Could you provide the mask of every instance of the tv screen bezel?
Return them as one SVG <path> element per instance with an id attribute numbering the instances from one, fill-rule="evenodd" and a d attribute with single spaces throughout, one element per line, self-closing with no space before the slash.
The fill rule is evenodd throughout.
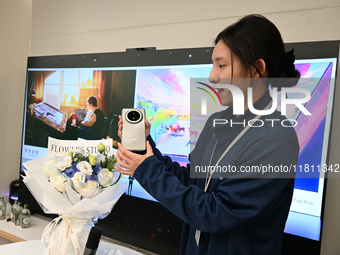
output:
<path id="1" fill-rule="evenodd" d="M 213 47 L 177 49 L 157 50 L 153 49 L 147 50 L 139 49 L 122 52 L 81 54 L 50 56 L 36 56 L 28 57 L 27 68 L 74 68 L 81 67 L 85 68 L 116 67 L 159 66 L 166 66 L 196 64 L 204 64 L 211 63 L 211 56 Z M 339 59 L 339 41 L 321 41 L 319 42 L 307 42 L 285 43 L 286 51 L 294 48 L 296 59 L 335 58 Z M 321 226 L 320 241 L 313 240 L 289 234 L 284 234 L 282 254 L 290 254 L 294 253 L 315 255 L 320 253 L 324 212 L 324 207 L 327 184 L 327 179 L 325 179 L 321 216 Z M 151 251 L 164 253 L 163 248 L 174 249 L 168 254 L 173 254 L 178 252 L 180 233 L 175 233 L 178 238 L 173 239 L 171 243 L 167 244 L 159 240 L 156 242 L 151 239 L 146 241 L 142 238 L 134 242 L 130 240 L 125 239 L 121 241 L 135 245 Z M 154 205 L 156 214 L 158 212 L 164 214 L 176 226 L 175 231 L 180 231 L 178 224 L 182 221 L 169 212 L 165 212 L 163 207 L 156 202 L 147 201 L 148 207 Z M 23 183 L 20 175 L 20 182 L 19 199 L 27 200 L 30 203 L 35 203 L 25 193 L 29 192 Z M 128 196 L 124 196 L 121 202 L 116 206 L 119 208 L 124 207 L 124 203 L 130 204 L 129 200 L 136 201 L 136 199 Z M 331 140 L 332 126 L 331 122 L 328 145 L 327 162 L 329 162 L 329 152 Z M 119 239 L 119 234 L 110 235 L 108 230 L 104 230 L 104 234 L 110 237 Z M 40 208 L 34 208 L 32 213 L 44 214 Z M 113 221 L 108 215 L 107 223 L 101 220 L 104 226 Z M 25 133 L 22 133 L 22 145 L 23 147 Z M 339 73 L 339 62 L 337 69 L 336 78 Z M 23 130 L 25 123 L 25 116 L 23 116 Z M 25 95 L 27 94 L 27 84 L 26 86 Z M 332 117 L 336 110 L 335 108 L 332 113 Z M 54 217 L 54 215 L 46 215 L 50 217 Z M 24 111 L 26 113 L 26 104 Z M 144 203 L 142 198 L 141 203 Z"/>

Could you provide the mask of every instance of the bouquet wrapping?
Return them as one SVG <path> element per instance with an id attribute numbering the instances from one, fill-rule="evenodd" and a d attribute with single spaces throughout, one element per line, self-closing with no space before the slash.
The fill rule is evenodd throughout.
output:
<path id="1" fill-rule="evenodd" d="M 46 214 L 56 214 L 60 215 L 47 225 L 42 234 L 41 240 L 46 243 L 44 254 L 55 255 L 68 255 L 83 254 L 90 229 L 98 218 L 104 218 L 110 213 L 113 207 L 120 197 L 126 191 L 127 183 L 121 180 L 121 174 L 113 168 L 116 162 L 112 145 L 112 139 L 93 141 L 82 140 L 74 141 L 66 141 L 49 138 L 48 145 L 48 156 L 29 161 L 23 164 L 25 173 L 23 177 L 23 181 Z"/>

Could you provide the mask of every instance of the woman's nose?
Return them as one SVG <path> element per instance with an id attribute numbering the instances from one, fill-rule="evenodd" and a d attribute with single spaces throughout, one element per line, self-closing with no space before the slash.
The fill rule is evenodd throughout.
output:
<path id="1" fill-rule="evenodd" d="M 218 76 L 215 74 L 214 69 L 212 69 L 209 76 L 209 81 L 210 83 L 214 83 L 214 84 L 218 82 L 219 80 Z"/>
<path id="2" fill-rule="evenodd" d="M 209 78 L 209 82 L 214 84 L 218 83 L 219 79 L 219 78 L 211 74 L 210 74 Z"/>

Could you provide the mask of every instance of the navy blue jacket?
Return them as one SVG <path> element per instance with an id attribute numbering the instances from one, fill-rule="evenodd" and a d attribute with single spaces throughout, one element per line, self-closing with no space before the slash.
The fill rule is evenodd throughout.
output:
<path id="1" fill-rule="evenodd" d="M 164 156 L 155 148 L 155 144 L 150 136 L 148 139 L 153 148 L 154 155 L 145 159 L 135 172 L 134 176 L 137 180 L 151 195 L 172 212 L 184 221 L 181 243 L 180 253 L 188 255 L 198 254 L 259 255 L 265 255 L 280 254 L 283 231 L 290 207 L 293 192 L 294 180 L 294 174 L 268 174 L 265 179 L 261 174 L 251 173 L 215 173 L 212 178 L 208 190 L 204 193 L 205 178 L 190 178 L 190 172 L 198 166 L 208 166 L 216 142 L 218 143 L 212 158 L 213 166 L 225 149 L 244 127 L 242 124 L 232 126 L 224 125 L 213 126 L 213 119 L 229 119 L 233 117 L 231 106 L 227 110 L 213 114 L 208 120 L 200 136 L 196 146 L 190 155 L 190 164 L 184 167 Z M 238 170 L 246 166 L 284 166 L 289 167 L 297 163 L 299 147 L 295 131 L 292 127 L 283 127 L 281 123 L 286 118 L 276 111 L 272 115 L 260 117 L 263 121 L 263 127 L 253 127 L 236 143 L 219 164 L 221 166 L 235 166 Z M 253 105 L 257 109 L 264 109 L 271 99 L 268 92 Z M 234 118 L 234 122 L 242 123 L 252 119 L 256 116 L 247 110 L 245 115 Z M 199 246 L 196 245 L 195 236 L 196 229 L 202 231 Z M 265 119 L 273 119 L 281 121 L 265 121 Z M 284 125 L 289 125 L 285 120 Z"/>

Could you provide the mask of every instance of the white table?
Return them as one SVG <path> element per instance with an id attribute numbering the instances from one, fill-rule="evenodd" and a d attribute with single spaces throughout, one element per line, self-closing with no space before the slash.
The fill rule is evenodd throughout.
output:
<path id="1" fill-rule="evenodd" d="M 8 244 L 2 245 L 0 247 L 0 254 L 5 255 L 38 255 L 43 254 L 45 244 L 43 243 L 39 240 L 30 240 L 32 241 L 27 241 Z M 115 252 L 119 249 L 123 255 L 141 255 L 143 254 L 125 247 L 110 243 L 104 242 L 100 242 L 99 247 L 97 251 L 97 255 L 103 255 L 106 249 L 107 250 L 114 250 Z"/>
<path id="2" fill-rule="evenodd" d="M 16 226 L 12 223 L 5 220 L 0 220 L 0 236 L 15 243 L 11 244 L 5 245 L 0 246 L 0 255 L 29 255 L 31 254 L 38 255 L 42 254 L 44 244 L 40 242 L 41 234 L 43 230 L 51 220 L 51 219 L 38 215 L 39 216 L 33 215 L 31 218 L 31 225 L 29 228 L 23 229 L 19 226 Z M 97 255 L 103 255 L 104 250 L 105 250 L 108 244 L 113 249 L 118 247 L 125 254 L 138 254 L 155 255 L 155 253 L 127 244 L 112 239 L 102 235 L 100 248 L 103 247 L 104 249 L 102 253 L 97 252 Z M 30 249 L 26 249 L 25 247 L 30 247 L 31 245 L 37 249 L 34 254 L 34 250 Z M 41 250 L 41 254 L 36 252 Z"/>

